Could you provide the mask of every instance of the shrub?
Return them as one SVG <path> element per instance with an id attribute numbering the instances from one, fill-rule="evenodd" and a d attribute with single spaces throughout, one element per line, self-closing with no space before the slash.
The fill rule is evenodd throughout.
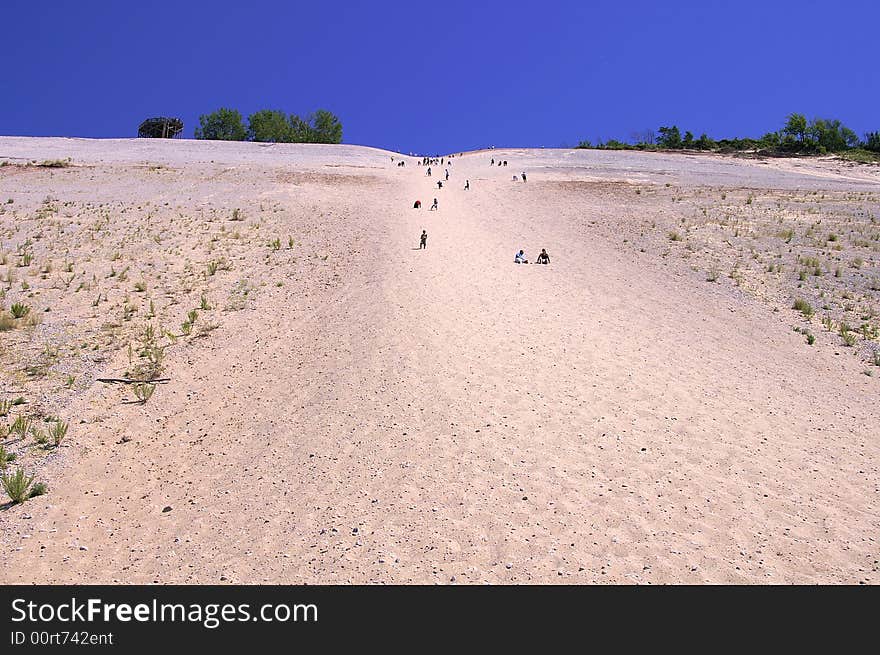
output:
<path id="1" fill-rule="evenodd" d="M 32 487 L 29 496 L 31 498 L 42 495 L 45 495 L 48 491 L 47 485 L 41 482 L 35 482 Z"/>
<path id="2" fill-rule="evenodd" d="M 30 307 L 26 305 L 19 303 L 14 303 L 11 307 L 11 312 L 13 317 L 17 319 L 22 318 L 30 312 Z"/>
<path id="3" fill-rule="evenodd" d="M 134 395 L 141 404 L 145 404 L 152 396 L 155 390 L 156 386 L 155 384 L 145 383 L 138 383 L 133 386 Z"/>
<path id="4" fill-rule="evenodd" d="M 0 444 L 0 470 L 5 470 L 8 463 L 14 461 L 16 458 L 15 454 L 7 452 L 4 447 Z"/>
<path id="5" fill-rule="evenodd" d="M 10 475 L 5 473 L 0 476 L 0 480 L 5 492 L 14 504 L 22 503 L 30 497 L 31 488 L 34 478 L 33 476 L 27 476 L 20 467 L 15 473 Z"/>
<path id="6" fill-rule="evenodd" d="M 55 446 L 57 448 L 66 436 L 69 427 L 67 423 L 58 420 L 49 431 L 49 434 L 52 439 Z"/>
<path id="7" fill-rule="evenodd" d="M 806 301 L 802 299 L 797 299 L 794 303 L 793 308 L 796 310 L 801 312 L 804 316 L 808 318 L 812 316 L 814 311 L 811 305 Z"/>
<path id="8" fill-rule="evenodd" d="M 30 430 L 31 424 L 31 418 L 22 415 L 19 415 L 12 424 L 10 428 L 10 433 L 14 433 L 21 439 L 25 438 Z"/>
<path id="9" fill-rule="evenodd" d="M 49 441 L 48 437 L 39 427 L 35 425 L 31 427 L 31 433 L 35 441 L 38 445 L 45 446 Z"/>

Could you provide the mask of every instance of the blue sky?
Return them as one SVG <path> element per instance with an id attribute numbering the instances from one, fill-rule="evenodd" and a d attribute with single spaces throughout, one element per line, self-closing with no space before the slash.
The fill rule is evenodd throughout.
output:
<path id="1" fill-rule="evenodd" d="M 264 107 L 302 114 L 325 107 L 341 117 L 345 142 L 425 153 L 451 152 L 487 146 L 559 146 L 615 138 L 627 141 L 633 134 L 667 124 L 719 138 L 762 134 L 779 128 L 789 112 L 840 119 L 859 134 L 880 129 L 880 60 L 876 43 L 880 1 L 680 1 L 440 1 L 307 2 L 287 1 L 138 2 L 99 0 L 0 0 L 0 24 L 4 25 L 0 74 L 0 135 L 133 137 L 142 118 L 158 115 L 180 116 L 190 138 L 201 114 L 225 105 L 246 115 Z"/>

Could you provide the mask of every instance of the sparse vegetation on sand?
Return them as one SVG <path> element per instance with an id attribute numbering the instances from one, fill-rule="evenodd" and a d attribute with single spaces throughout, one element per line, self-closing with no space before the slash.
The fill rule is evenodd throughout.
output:
<path id="1" fill-rule="evenodd" d="M 137 379 L 141 384 L 113 387 L 119 408 L 129 401 L 148 404 L 156 390 L 155 380 L 166 375 L 182 353 L 222 326 L 224 314 L 249 307 L 261 286 L 273 284 L 279 274 L 289 278 L 326 277 L 331 284 L 339 284 L 332 272 L 335 266 L 315 267 L 299 261 L 274 238 L 271 261 L 262 260 L 269 234 L 289 234 L 292 226 L 287 205 L 255 193 L 252 179 L 213 178 L 195 173 L 187 198 L 157 201 L 157 196 L 167 197 L 169 180 L 182 174 L 177 167 L 148 165 L 74 166 L 72 157 L 35 159 L 27 164 L 11 166 L 12 177 L 0 176 L 4 194 L 0 214 L 0 331 L 5 342 L 0 354 L 5 389 L 0 401 L 0 432 L 9 461 L 17 456 L 25 469 L 39 473 L 45 458 L 65 456 L 75 422 L 55 417 L 67 416 L 70 403 L 91 391 L 97 377 Z M 298 240 L 327 252 L 332 243 L 305 221 Z M 271 177 L 259 181 L 265 191 L 277 188 L 278 181 Z M 26 412 L 21 410 L 13 398 L 29 398 Z M 296 211 L 310 217 L 313 206 Z"/>

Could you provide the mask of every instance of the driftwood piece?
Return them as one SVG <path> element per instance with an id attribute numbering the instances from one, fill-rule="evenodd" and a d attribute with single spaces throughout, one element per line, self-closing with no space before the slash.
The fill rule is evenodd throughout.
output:
<path id="1" fill-rule="evenodd" d="M 98 378 L 97 382 L 113 384 L 164 384 L 170 381 L 170 378 L 159 378 L 147 380 L 140 380 L 124 378 Z"/>

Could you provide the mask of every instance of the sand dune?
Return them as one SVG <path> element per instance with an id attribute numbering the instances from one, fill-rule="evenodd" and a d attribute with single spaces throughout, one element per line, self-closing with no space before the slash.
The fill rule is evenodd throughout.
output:
<path id="1" fill-rule="evenodd" d="M 703 155 L 547 150 L 498 150 L 464 154 L 427 177 L 414 158 L 357 146 L 266 145 L 184 141 L 0 138 L 0 200 L 6 270 L 13 269 L 3 306 L 26 301 L 43 320 L 2 333 L 3 397 L 27 399 L 7 415 L 60 416 L 71 424 L 70 434 L 59 448 L 38 448 L 29 438 L 3 441 L 50 492 L 0 512 L 0 581 L 86 583 L 877 583 L 880 524 L 880 370 L 873 364 L 880 291 L 880 176 L 875 168 L 847 166 L 833 160 L 762 161 Z M 147 324 L 157 326 L 167 378 L 145 405 L 131 403 L 130 389 L 94 382 L 136 366 Z M 512 264 L 521 246 L 531 258 L 546 247 L 551 266 Z M 28 267 L 15 264 L 26 240 L 36 260 Z M 70 167 L 48 168 L 24 164 L 70 157 Z M 796 297 L 814 304 L 812 318 L 791 309 Z M 850 324 L 856 342 L 844 344 L 839 324 Z M 190 335 L 177 327 L 198 307 Z M 451 177 L 441 190 L 435 183 L 447 166 Z M 417 250 L 421 230 L 428 231 L 428 249 Z"/>

